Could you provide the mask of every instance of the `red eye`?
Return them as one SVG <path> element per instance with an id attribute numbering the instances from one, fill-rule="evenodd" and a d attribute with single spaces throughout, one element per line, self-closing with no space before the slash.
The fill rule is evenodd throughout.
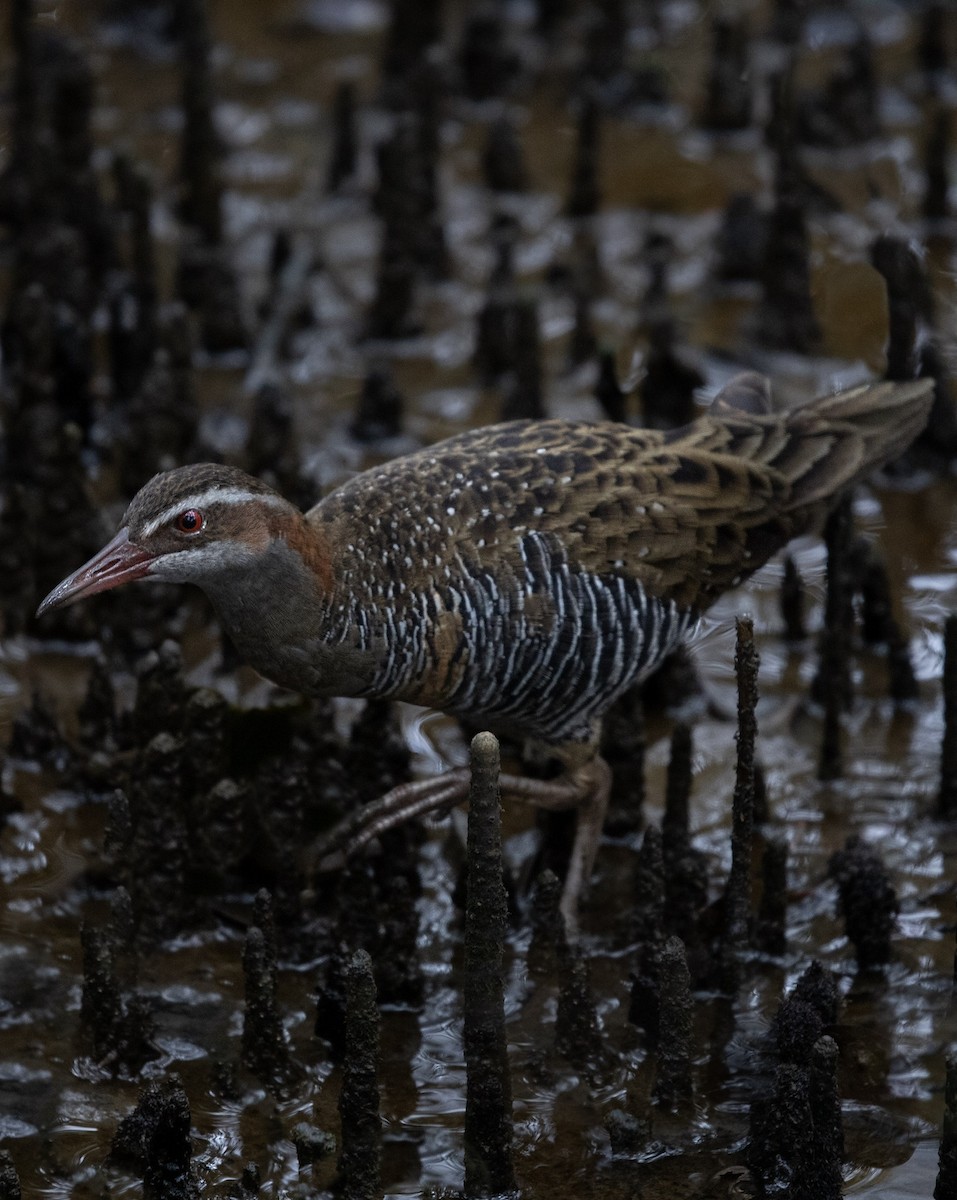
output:
<path id="1" fill-rule="evenodd" d="M 183 533 L 193 533 L 199 531 L 203 525 L 203 518 L 201 513 L 195 509 L 187 509 L 176 517 L 174 521 L 174 527 L 179 531 Z"/>

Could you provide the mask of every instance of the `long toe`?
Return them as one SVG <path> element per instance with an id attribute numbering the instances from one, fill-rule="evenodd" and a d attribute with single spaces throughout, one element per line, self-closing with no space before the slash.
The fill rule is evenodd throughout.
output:
<path id="1" fill-rule="evenodd" d="M 313 853 L 317 872 L 324 873 L 340 868 L 346 860 L 358 852 L 376 837 L 414 817 L 449 809 L 468 796 L 469 774 L 466 769 L 455 769 L 433 778 L 404 783 L 346 817 L 315 843 Z"/>

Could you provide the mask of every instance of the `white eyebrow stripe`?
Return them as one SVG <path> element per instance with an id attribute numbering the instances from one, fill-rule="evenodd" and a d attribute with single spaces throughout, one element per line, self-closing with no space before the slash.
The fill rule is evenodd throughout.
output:
<path id="1" fill-rule="evenodd" d="M 183 498 L 175 504 L 170 506 L 161 514 L 146 525 L 139 536 L 146 537 L 187 509 L 196 507 L 201 513 L 206 506 L 213 504 L 240 504 L 253 500 L 277 508 L 284 508 L 288 504 L 281 496 L 267 492 L 254 492 L 239 488 L 214 487 Z"/>

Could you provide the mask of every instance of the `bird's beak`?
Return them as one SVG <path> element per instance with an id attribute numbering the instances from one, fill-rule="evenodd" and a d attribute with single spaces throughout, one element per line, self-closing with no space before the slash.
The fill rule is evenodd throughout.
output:
<path id="1" fill-rule="evenodd" d="M 150 552 L 130 542 L 127 528 L 123 527 L 114 538 L 86 563 L 58 584 L 41 603 L 36 613 L 38 617 L 51 609 L 71 604 L 80 599 L 144 577 L 154 557 Z"/>

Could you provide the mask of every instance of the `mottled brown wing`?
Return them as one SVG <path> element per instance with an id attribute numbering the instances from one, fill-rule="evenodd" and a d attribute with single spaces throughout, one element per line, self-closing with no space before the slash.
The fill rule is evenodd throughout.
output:
<path id="1" fill-rule="evenodd" d="M 658 573 L 659 593 L 702 610 L 722 593 L 756 570 L 794 536 L 819 529 L 840 493 L 904 451 L 925 425 L 932 400 L 932 381 L 923 380 L 900 384 L 885 383 L 854 388 L 782 414 L 740 411 L 734 403 L 734 386 L 717 400 L 712 413 L 666 437 L 664 445 L 650 455 L 641 491 L 657 491 L 659 502 L 683 535 L 675 539 L 655 524 L 644 562 Z"/>
<path id="2" fill-rule="evenodd" d="M 595 504 L 588 504 L 574 524 L 575 539 L 569 541 L 585 569 L 622 574 L 639 580 L 652 594 L 685 607 L 701 609 L 765 560 L 792 535 L 793 524 L 784 515 L 790 498 L 791 482 L 767 461 L 783 445 L 782 426 L 776 421 L 756 425 L 747 419 L 724 420 L 705 417 L 659 444 L 650 440 L 620 474 L 615 486 Z"/>
<path id="3" fill-rule="evenodd" d="M 792 537 L 817 525 L 835 494 L 904 448 L 926 421 L 930 384 L 921 383 L 853 389 L 781 416 L 739 408 L 733 387 L 723 394 L 712 413 L 671 434 L 619 425 L 551 420 L 510 423 L 476 430 L 363 474 L 339 489 L 308 514 L 349 549 L 361 543 L 363 556 L 399 573 L 402 586 L 429 588 L 452 562 L 457 569 L 518 572 L 521 539 L 531 531 L 549 537 L 563 552 L 571 569 L 636 578 L 654 594 L 700 610 L 761 565 Z"/>

